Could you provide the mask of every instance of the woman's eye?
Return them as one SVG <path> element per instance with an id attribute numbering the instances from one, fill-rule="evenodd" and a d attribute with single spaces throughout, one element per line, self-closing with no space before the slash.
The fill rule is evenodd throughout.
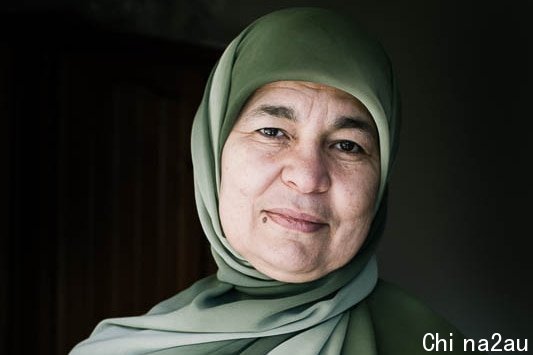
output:
<path id="1" fill-rule="evenodd" d="M 335 144 L 335 146 L 339 149 L 344 152 L 353 153 L 358 153 L 363 152 L 363 150 L 361 146 L 356 143 L 352 141 L 342 141 Z"/>
<path id="2" fill-rule="evenodd" d="M 258 132 L 267 137 L 278 138 L 279 138 L 283 137 L 284 133 L 283 134 L 282 130 L 275 128 L 261 128 L 263 129 L 259 129 Z"/>

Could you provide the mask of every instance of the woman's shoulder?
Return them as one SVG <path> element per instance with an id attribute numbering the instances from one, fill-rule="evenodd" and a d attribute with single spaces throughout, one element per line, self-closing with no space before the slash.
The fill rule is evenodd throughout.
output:
<path id="1" fill-rule="evenodd" d="M 443 317 L 435 312 L 421 301 L 397 286 L 380 279 L 376 287 L 366 300 L 374 329 L 374 333 L 379 354 L 426 354 L 430 352 L 463 353 L 463 334 L 454 326 Z"/>

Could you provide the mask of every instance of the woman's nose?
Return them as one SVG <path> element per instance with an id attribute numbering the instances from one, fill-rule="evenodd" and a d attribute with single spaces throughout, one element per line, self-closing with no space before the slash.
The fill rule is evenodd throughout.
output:
<path id="1" fill-rule="evenodd" d="M 284 184 L 293 189 L 305 194 L 326 192 L 329 188 L 331 183 L 327 163 L 324 158 L 319 149 L 301 147 L 300 149 L 289 152 L 285 160 L 285 165 L 281 173 L 281 178 Z"/>

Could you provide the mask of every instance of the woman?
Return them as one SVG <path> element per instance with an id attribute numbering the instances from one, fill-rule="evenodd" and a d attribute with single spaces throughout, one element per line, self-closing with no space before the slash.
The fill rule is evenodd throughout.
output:
<path id="1" fill-rule="evenodd" d="M 260 18 L 243 31 L 227 48 L 212 72 L 193 126 L 192 141 L 196 199 L 201 222 L 219 269 L 217 274 L 199 281 L 188 289 L 161 303 L 144 316 L 104 320 L 98 325 L 91 337 L 74 348 L 72 354 L 396 354 L 424 354 L 423 338 L 428 333 L 449 337 L 452 332 L 457 345 L 461 339 L 456 330 L 415 300 L 378 279 L 374 253 L 384 226 L 387 183 L 398 142 L 399 124 L 399 103 L 397 87 L 388 59 L 382 48 L 349 20 L 324 9 L 296 8 L 278 11 Z"/>

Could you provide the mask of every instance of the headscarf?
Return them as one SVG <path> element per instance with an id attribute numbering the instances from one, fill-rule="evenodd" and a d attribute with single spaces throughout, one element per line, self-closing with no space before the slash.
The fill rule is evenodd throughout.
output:
<path id="1" fill-rule="evenodd" d="M 200 280 L 184 291 L 157 305 L 144 316 L 108 319 L 101 322 L 89 338 L 73 349 L 72 354 L 142 354 L 146 353 L 169 354 L 339 354 L 349 339 L 351 349 L 371 352 L 363 334 L 371 328 L 370 319 L 361 312 L 352 312 L 372 291 L 377 281 L 377 269 L 374 252 L 383 229 L 386 206 L 386 188 L 390 169 L 398 143 L 399 103 L 396 85 L 388 58 L 380 44 L 371 38 L 351 20 L 328 10 L 315 8 L 293 8 L 277 11 L 262 17 L 249 26 L 230 43 L 212 71 L 194 121 L 192 133 L 192 151 L 196 201 L 201 224 L 210 244 L 218 269 L 217 274 Z M 354 96 L 364 104 L 375 121 L 379 135 L 381 174 L 374 219 L 365 243 L 353 259 L 344 266 L 315 281 L 294 284 L 277 281 L 259 272 L 230 246 L 221 227 L 218 208 L 218 196 L 220 185 L 220 165 L 222 148 L 243 105 L 255 90 L 268 83 L 282 80 L 317 82 L 340 89 Z M 356 328 L 360 337 L 346 337 Z"/>

